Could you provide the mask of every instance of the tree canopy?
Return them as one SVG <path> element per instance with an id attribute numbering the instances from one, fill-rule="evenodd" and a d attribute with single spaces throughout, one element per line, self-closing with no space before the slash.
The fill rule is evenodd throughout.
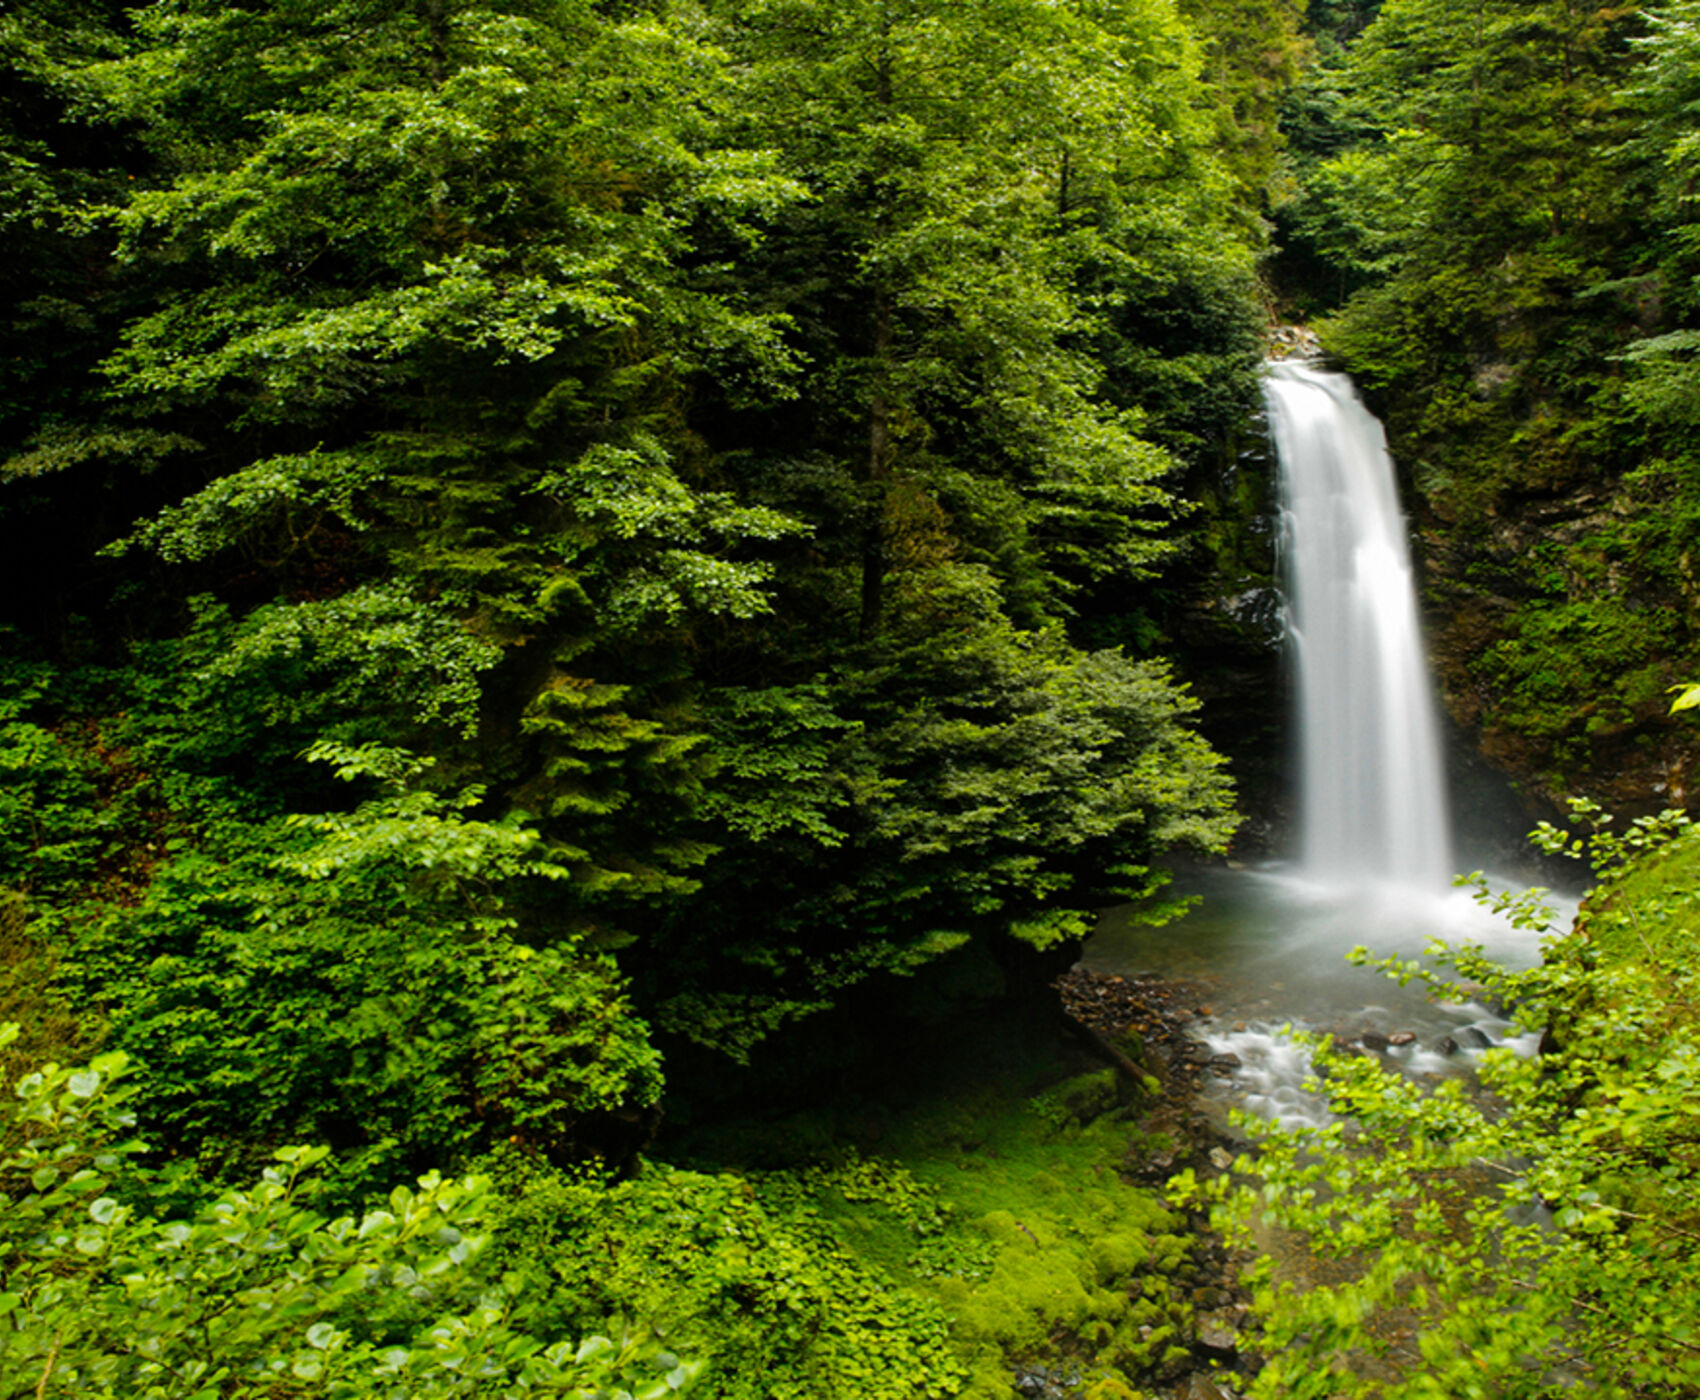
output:
<path id="1" fill-rule="evenodd" d="M 126 1055 L 136 1110 L 156 1150 L 194 1163 L 204 1192 L 250 1183 L 280 1147 L 326 1144 L 326 1189 L 344 1202 L 513 1143 L 554 1163 L 631 1163 L 663 1113 L 665 1056 L 691 1044 L 731 1068 L 851 992 L 950 961 L 1066 946 L 1105 902 L 1138 898 L 1160 920 L 1166 850 L 1221 851 L 1235 828 L 1232 787 L 1148 621 L 1162 572 L 1183 555 L 1186 480 L 1250 399 L 1257 351 L 1256 247 L 1194 29 L 1167 1 L 608 4 L 565 0 L 120 5 L 32 0 L 0 17 L 7 265 L 0 420 L 0 529 L 7 595 L 0 673 L 0 861 L 47 1056 Z"/>

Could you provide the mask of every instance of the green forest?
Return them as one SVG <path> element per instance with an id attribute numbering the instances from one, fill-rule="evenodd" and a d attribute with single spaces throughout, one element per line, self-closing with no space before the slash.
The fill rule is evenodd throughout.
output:
<path id="1" fill-rule="evenodd" d="M 1700 1073 L 1688 805 L 1700 744 L 1669 692 L 1700 677 L 1700 4 L 1543 0 L 699 0 L 12 0 L 0 20 L 0 1002 L 0 1400 L 190 1400 L 567 1396 L 585 1400 L 1216 1400 L 1220 1397 L 1700 1395 Z M 1255 857 L 1280 823 L 1283 731 L 1271 484 L 1258 377 L 1275 326 L 1303 325 L 1385 419 L 1412 521 L 1439 689 L 1452 724 L 1536 822 L 1608 805 L 1629 834 L 1587 848 L 1604 894 L 1534 974 L 1455 961 L 1551 1036 L 1541 1059 L 1498 1072 L 1506 1117 L 1478 1122 L 1443 1096 L 1397 1103 L 1365 1065 L 1330 1072 L 1386 1153 L 1362 1220 L 1325 1199 L 1354 1168 L 1271 1142 L 1264 1179 L 1287 1227 L 1383 1260 L 1358 1289 L 1259 1299 L 1270 1366 L 1210 1381 L 1197 1333 L 1233 1192 L 1137 1165 L 1186 1159 L 1185 1129 L 1139 1036 L 1070 1050 L 1049 989 L 1110 905 L 1168 924 L 1173 861 Z M 1555 1124 L 1585 1124 L 1527 1189 L 1561 1209 L 1551 1233 L 1510 1238 L 1436 1186 L 1485 1156 L 1537 1157 Z M 1396 1378 L 1338 1371 L 1382 1306 L 1433 1312 L 1432 1344 Z"/>

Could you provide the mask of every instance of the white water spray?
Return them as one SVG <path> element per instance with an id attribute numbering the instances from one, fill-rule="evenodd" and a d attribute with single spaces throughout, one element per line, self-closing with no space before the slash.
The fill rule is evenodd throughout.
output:
<path id="1" fill-rule="evenodd" d="M 1289 361 L 1269 365 L 1265 390 L 1281 476 L 1283 560 L 1298 698 L 1299 803 L 1305 875 L 1330 885 L 1398 885 L 1441 891 L 1451 879 L 1452 863 L 1438 724 L 1421 639 L 1406 534 L 1382 427 L 1361 403 L 1347 377 Z"/>

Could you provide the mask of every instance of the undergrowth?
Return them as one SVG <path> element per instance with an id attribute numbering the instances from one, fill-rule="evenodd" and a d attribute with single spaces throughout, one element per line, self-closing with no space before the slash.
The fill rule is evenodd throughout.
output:
<path id="1" fill-rule="evenodd" d="M 489 1162 L 512 1202 L 496 1228 L 505 1266 L 530 1274 L 541 1326 L 585 1328 L 618 1316 L 643 1316 L 678 1350 L 707 1360 L 701 1400 L 900 1400 L 923 1396 L 1013 1400 L 1012 1366 L 1045 1364 L 1077 1376 L 1090 1400 L 1127 1400 L 1144 1395 L 1134 1380 L 1185 1362 L 1191 1240 L 1156 1196 L 1122 1179 L 1129 1158 L 1154 1146 L 1119 1110 L 1079 1121 L 1079 1104 L 1115 1107 L 1113 1080 L 1095 1073 L 1067 1081 L 1035 1100 L 990 1087 L 897 1111 L 883 1127 L 877 1153 L 865 1151 L 834 1126 L 798 1117 L 740 1130 L 716 1144 L 760 1165 L 710 1171 L 649 1162 L 635 1178 L 613 1184 L 556 1172 L 507 1152 Z"/>

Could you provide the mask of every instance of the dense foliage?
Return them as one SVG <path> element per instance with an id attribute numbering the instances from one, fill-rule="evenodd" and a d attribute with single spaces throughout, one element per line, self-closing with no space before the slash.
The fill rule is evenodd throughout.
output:
<path id="1" fill-rule="evenodd" d="M 156 1219 L 138 1210 L 134 1197 L 149 1175 L 138 1166 L 122 1055 L 106 1054 L 83 1066 L 46 1065 L 18 1079 L 0 1118 L 0 1177 L 7 1203 L 0 1222 L 5 1291 L 0 1293 L 0 1395 L 188 1400 L 191 1396 L 255 1397 L 318 1396 L 356 1400 L 553 1395 L 661 1400 L 685 1386 L 694 1369 L 651 1343 L 598 1336 L 546 1346 L 512 1327 L 513 1300 L 500 1286 L 477 1287 L 470 1265 L 489 1237 L 471 1232 L 487 1183 L 425 1177 L 359 1218 L 327 1219 L 310 1208 L 309 1178 L 326 1149 L 284 1148 L 256 1184 L 219 1195 L 192 1219 Z M 0 1049 L 15 1040 L 19 1027 L 0 1026 Z"/>
<path id="2" fill-rule="evenodd" d="M 1012 1395 L 1009 1359 L 1062 1355 L 1093 1400 L 1128 1400 L 1130 1381 L 1188 1363 L 1189 1283 L 1197 1277 L 1193 1243 L 1153 1191 L 1124 1181 L 1115 1168 L 1143 1143 L 1106 1074 L 1086 1075 L 1026 1102 L 981 1057 L 975 1073 L 923 1107 L 899 1090 L 878 1114 L 879 1152 L 859 1150 L 855 1128 L 820 1111 L 757 1127 L 742 1144 L 760 1168 L 735 1174 L 654 1164 L 619 1184 L 554 1172 L 500 1153 L 490 1167 L 509 1209 L 494 1223 L 498 1261 L 515 1269 L 532 1304 L 532 1331 L 569 1333 L 609 1314 L 650 1317 L 679 1351 L 707 1361 L 695 1393 L 717 1400 L 808 1400 L 825 1395 L 891 1400 L 930 1396 L 988 1400 Z"/>
<path id="3" fill-rule="evenodd" d="M 1599 882 L 1574 930 L 1552 933 L 1541 966 L 1514 974 L 1470 948 L 1440 949 L 1437 963 L 1390 959 L 1379 966 L 1401 980 L 1419 977 L 1448 999 L 1481 996 L 1511 1005 L 1525 1029 L 1545 1029 L 1540 1054 L 1527 1060 L 1505 1047 L 1484 1056 L 1481 1075 L 1493 1097 L 1472 1096 L 1457 1079 L 1432 1086 L 1326 1044 L 1316 1045 L 1321 1084 L 1342 1119 L 1324 1130 L 1282 1131 L 1257 1122 L 1256 1183 L 1223 1193 L 1242 1225 L 1256 1218 L 1295 1231 L 1336 1264 L 1326 1283 L 1304 1288 L 1270 1277 L 1258 1302 L 1267 1316 L 1271 1359 L 1254 1392 L 1271 1397 L 1544 1397 L 1578 1388 L 1603 1397 L 1700 1395 L 1700 1353 L 1694 1333 L 1695 1231 L 1700 1221 L 1700 1122 L 1696 1121 L 1695 971 L 1697 839 L 1685 816 L 1639 819 L 1620 837 L 1599 825 L 1590 845 Z M 1538 928 L 1552 917 L 1535 892 L 1498 905 Z M 1580 857 L 1585 843 L 1547 826 L 1543 844 Z M 1598 817 L 1591 803 L 1578 802 L 1578 816 Z"/>
<path id="4" fill-rule="evenodd" d="M 1011 937 L 1040 948 L 1082 935 L 1095 905 L 1160 889 L 1154 857 L 1173 844 L 1220 849 L 1232 829 L 1227 778 L 1185 719 L 1192 704 L 1161 661 L 1080 640 L 1151 634 L 1126 591 L 1174 554 L 1176 455 L 1211 430 L 1187 388 L 1210 372 L 1251 380 L 1250 241 L 1235 233 L 1192 38 L 1166 6 L 716 5 L 646 10 L 564 3 L 219 7 L 173 0 L 136 11 L 29 7 L 5 19 L 12 176 L 32 202 L 4 413 L 7 554 L 31 585 L 6 675 L 11 769 L 20 776 L 4 871 L 61 951 L 75 996 L 104 1006 L 170 1139 L 220 1165 L 302 1137 L 333 1141 L 378 1176 L 513 1135 L 567 1157 L 638 1142 L 659 1090 L 656 1030 L 744 1058 L 770 1033 L 874 974 L 907 974 L 969 941 Z M 1152 372 L 1109 382 L 1118 355 Z"/>
<path id="5" fill-rule="evenodd" d="M 920 1269 L 869 1270 L 833 1245 L 798 1192 L 644 1163 L 664 1111 L 667 1062 L 694 1056 L 729 1083 L 805 1021 L 932 971 L 1014 965 L 1079 939 L 1102 904 L 1131 899 L 1162 920 L 1165 851 L 1223 849 L 1234 829 L 1231 784 L 1163 650 L 1164 571 L 1196 567 L 1179 524 L 1256 391 L 1260 191 L 1274 160 L 1273 104 L 1298 52 L 1291 4 L 1260 7 L 1284 35 L 1276 61 L 1245 41 L 1243 6 L 1165 1 L 422 0 L 418 3 L 30 0 L 0 13 L 0 288 L 0 1013 L 26 1024 L 7 1064 L 120 1063 L 147 1153 L 112 1150 L 75 1194 L 9 1194 L 7 1248 L 77 1294 L 15 1289 L 6 1375 L 26 1393 L 246 1394 L 260 1386 L 453 1387 L 430 1358 L 461 1345 L 491 1359 L 483 1392 L 606 1384 L 630 1361 L 646 1394 L 687 1377 L 612 1342 L 543 1350 L 528 1336 L 615 1336 L 630 1313 L 679 1327 L 723 1394 L 860 1395 L 900 1353 L 937 1393 L 1006 1394 L 1005 1354 L 1089 1331 L 1105 1369 L 1162 1358 L 1110 1286 L 1144 1250 L 1087 1258 L 1057 1240 L 953 1330 Z M 426 1272 L 406 1226 L 348 1224 L 398 1182 L 495 1162 L 498 1252 L 529 1291 L 519 1299 L 484 1264 L 429 1307 L 405 1286 L 357 1327 L 348 1290 Z M 178 1357 L 180 1324 L 238 1267 L 253 1309 L 206 1355 Z M 681 1247 L 661 1198 L 695 1191 L 707 1263 L 660 1292 L 639 1276 Z M 67 1144 L 112 1123 L 84 1071 L 47 1070 Z M 191 1259 L 131 1337 L 104 1322 L 173 1249 Z M 384 1218 L 458 1218 L 471 1190 L 434 1177 Z M 231 1262 L 218 1219 L 276 1237 L 277 1257 Z M 1163 1213 L 1130 1187 L 1093 1207 L 1156 1232 Z M 760 1268 L 719 1241 L 739 1230 L 766 1241 Z M 571 1252 L 590 1244 L 631 1264 L 608 1272 Z"/>

